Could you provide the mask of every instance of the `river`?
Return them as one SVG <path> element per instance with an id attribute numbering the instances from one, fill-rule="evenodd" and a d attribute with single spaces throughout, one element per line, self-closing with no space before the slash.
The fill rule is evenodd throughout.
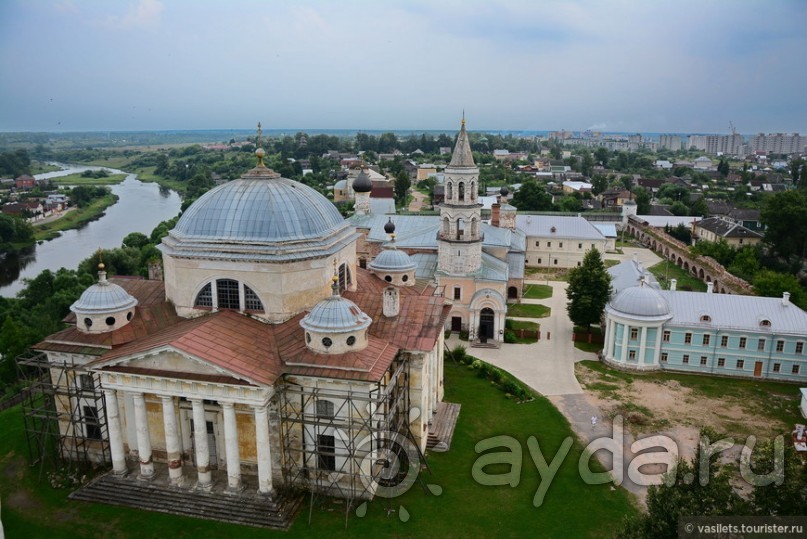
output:
<path id="1" fill-rule="evenodd" d="M 60 164 L 65 170 L 34 175 L 38 179 L 52 178 L 89 170 L 105 168 L 114 174 L 127 174 L 125 180 L 119 184 L 110 186 L 113 193 L 119 196 L 118 202 L 106 210 L 103 216 L 76 229 L 63 231 L 60 237 L 35 246 L 17 255 L 9 255 L 0 261 L 0 296 L 13 297 L 24 287 L 23 279 L 36 277 L 44 268 L 55 271 L 62 267 L 75 270 L 79 263 L 100 248 L 119 248 L 124 237 L 132 232 L 141 232 L 147 235 L 161 222 L 172 218 L 180 212 L 181 199 L 175 191 L 162 188 L 157 183 L 145 183 L 138 180 L 137 175 L 106 167 L 98 167 Z"/>

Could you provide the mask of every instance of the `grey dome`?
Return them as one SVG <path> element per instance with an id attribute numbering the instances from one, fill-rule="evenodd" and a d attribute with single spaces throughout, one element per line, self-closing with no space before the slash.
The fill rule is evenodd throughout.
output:
<path id="1" fill-rule="evenodd" d="M 416 270 L 416 265 L 407 253 L 396 249 L 393 244 L 393 247 L 383 249 L 368 266 L 368 269 L 378 272 L 384 272 L 399 273 Z"/>
<path id="2" fill-rule="evenodd" d="M 500 190 L 500 194 L 505 197 L 509 194 L 509 190 L 506 186 L 502 186 Z"/>
<path id="3" fill-rule="evenodd" d="M 281 177 L 275 173 L 260 175 L 260 169 L 252 169 L 258 172 L 224 184 L 211 190 L 202 196 L 185 211 L 173 231 L 173 235 L 179 239 L 274 242 L 310 240 L 327 236 L 345 226 L 345 221 L 334 205 L 318 192 L 303 184 Z"/>
<path id="4" fill-rule="evenodd" d="M 121 287 L 106 280 L 106 275 L 103 271 L 99 273 L 99 282 L 88 287 L 82 294 L 79 299 L 70 306 L 70 310 L 76 314 L 87 315 L 91 315 L 114 314 L 135 307 L 139 302 Z"/>
<path id="5" fill-rule="evenodd" d="M 301 319 L 300 324 L 305 330 L 320 333 L 340 333 L 363 330 L 371 325 L 372 319 L 366 314 L 353 302 L 338 295 L 333 295 L 316 304 L 307 315 Z"/>
<path id="6" fill-rule="evenodd" d="M 610 308 L 620 314 L 645 317 L 660 317 L 669 316 L 671 311 L 668 303 L 655 289 L 649 286 L 633 286 L 620 291 L 610 303 Z"/>
<path id="7" fill-rule="evenodd" d="M 365 169 L 361 169 L 360 173 L 353 182 L 352 187 L 355 193 L 367 193 L 371 191 L 373 186 L 370 178 Z"/>

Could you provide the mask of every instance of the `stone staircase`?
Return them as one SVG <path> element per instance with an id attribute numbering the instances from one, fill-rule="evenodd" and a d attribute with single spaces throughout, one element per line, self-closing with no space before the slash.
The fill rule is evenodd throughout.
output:
<path id="1" fill-rule="evenodd" d="M 478 340 L 474 340 L 471 344 L 471 348 L 500 349 L 500 343 L 494 340 L 490 340 L 484 343 Z"/>
<path id="2" fill-rule="evenodd" d="M 441 402 L 438 406 L 436 414 L 429 428 L 427 443 L 427 449 L 433 450 L 437 452 L 447 451 L 450 447 L 461 405 L 454 403 Z"/>
<path id="3" fill-rule="evenodd" d="M 110 473 L 97 478 L 78 490 L 70 494 L 70 499 L 131 507 L 147 510 L 219 521 L 249 526 L 286 530 L 290 527 L 302 503 L 303 497 L 301 493 L 274 493 L 272 497 L 261 496 L 253 491 L 245 491 L 237 495 L 230 495 L 219 492 L 204 492 L 186 488 L 170 487 L 152 482 L 139 481 L 131 475 L 124 478 L 117 478 Z"/>

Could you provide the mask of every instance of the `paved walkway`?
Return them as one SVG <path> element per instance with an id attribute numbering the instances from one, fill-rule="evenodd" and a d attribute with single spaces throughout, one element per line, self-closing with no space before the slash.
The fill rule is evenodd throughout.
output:
<path id="1" fill-rule="evenodd" d="M 566 281 L 527 280 L 524 284 L 547 284 L 553 288 L 553 297 L 542 300 L 523 299 L 522 303 L 537 303 L 547 305 L 552 309 L 550 317 L 538 319 L 527 319 L 541 323 L 541 340 L 534 344 L 502 344 L 501 349 L 469 348 L 469 353 L 512 374 L 535 391 L 547 397 L 564 415 L 584 445 L 588 445 L 592 440 L 611 436 L 614 430 L 611 420 L 597 407 L 588 401 L 574 374 L 574 364 L 579 361 L 596 359 L 595 355 L 575 348 L 572 339 L 573 326 L 566 311 Z M 647 249 L 623 248 L 624 254 L 620 255 L 608 254 L 605 259 L 627 260 L 635 255 L 647 268 L 662 259 Z M 632 455 L 626 450 L 623 463 L 624 479 L 622 486 L 643 501 L 646 494 L 646 487 L 636 485 L 628 479 L 627 470 Z M 606 469 L 611 469 L 611 454 L 607 452 L 597 452 L 598 457 Z M 447 342 L 449 349 L 460 344 L 468 347 L 468 343 L 459 340 L 457 336 L 453 335 Z M 632 435 L 625 434 L 622 447 L 629 448 L 633 440 Z M 592 416 L 597 418 L 596 425 L 592 425 Z"/>

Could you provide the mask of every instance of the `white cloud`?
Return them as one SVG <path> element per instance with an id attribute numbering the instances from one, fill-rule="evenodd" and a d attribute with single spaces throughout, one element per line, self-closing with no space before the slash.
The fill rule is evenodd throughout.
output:
<path id="1" fill-rule="evenodd" d="M 158 26 L 161 22 L 164 5 L 158 0 L 141 0 L 136 4 L 130 6 L 124 15 L 111 15 L 99 21 L 99 25 L 114 28 L 149 28 Z"/>

